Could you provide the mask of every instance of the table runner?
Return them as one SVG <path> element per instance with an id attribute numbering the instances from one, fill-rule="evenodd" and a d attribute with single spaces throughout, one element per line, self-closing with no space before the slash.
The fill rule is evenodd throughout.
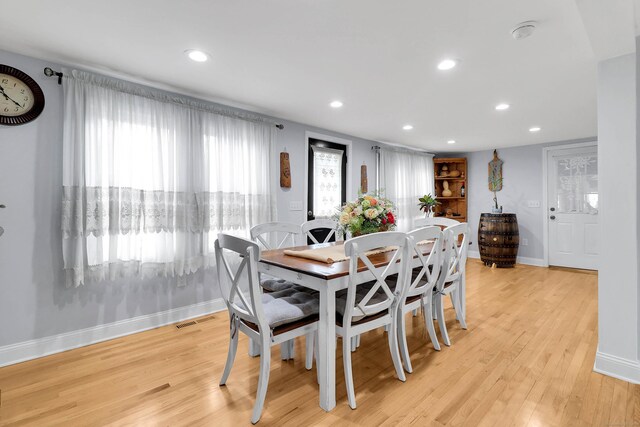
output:
<path id="1" fill-rule="evenodd" d="M 303 250 L 284 250 L 284 254 L 291 256 L 319 261 L 328 264 L 332 264 L 336 262 L 346 261 L 350 258 L 344 254 L 344 245 L 334 245 L 320 248 Z M 398 249 L 394 246 L 389 246 L 366 252 L 366 255 L 368 256 L 391 251 Z"/>

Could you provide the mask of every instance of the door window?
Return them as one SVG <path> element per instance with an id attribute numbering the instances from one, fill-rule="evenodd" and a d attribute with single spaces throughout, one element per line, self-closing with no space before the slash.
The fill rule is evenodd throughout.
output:
<path id="1" fill-rule="evenodd" d="M 558 213 L 583 213 L 594 214 L 598 212 L 598 168 L 597 155 L 584 154 L 578 155 L 556 157 L 556 208 Z"/>

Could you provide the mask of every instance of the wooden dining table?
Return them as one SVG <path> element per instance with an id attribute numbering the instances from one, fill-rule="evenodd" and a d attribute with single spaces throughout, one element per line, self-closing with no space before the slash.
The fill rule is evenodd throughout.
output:
<path id="1" fill-rule="evenodd" d="M 320 396 L 320 406 L 326 411 L 331 411 L 336 405 L 335 393 L 336 389 L 336 291 L 348 288 L 349 276 L 349 260 L 337 262 L 330 264 L 285 254 L 284 249 L 262 251 L 259 266 L 259 272 L 280 278 L 319 292 L 320 301 L 319 308 L 318 340 L 316 344 L 318 348 L 318 377 Z M 389 264 L 395 251 L 388 251 L 368 256 L 374 267 L 383 267 Z M 332 245 L 340 245 L 344 242 L 339 242 L 289 248 L 285 249 L 302 250 L 320 248 Z M 371 278 L 363 277 L 362 280 L 374 280 L 373 276 L 363 263 L 359 261 L 358 273 Z M 424 254 L 429 254 L 433 246 L 432 242 L 418 245 Z M 420 261 L 416 254 L 413 260 L 412 267 L 420 267 Z M 390 274 L 397 273 L 399 263 L 390 267 Z"/>

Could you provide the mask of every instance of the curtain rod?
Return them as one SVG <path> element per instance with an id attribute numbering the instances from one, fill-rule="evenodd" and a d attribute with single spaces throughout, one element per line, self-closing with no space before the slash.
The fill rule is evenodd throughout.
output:
<path id="1" fill-rule="evenodd" d="M 53 68 L 47 67 L 45 68 L 44 69 L 44 75 L 48 77 L 57 76 L 58 78 L 58 84 L 61 85 L 62 83 L 63 72 L 57 72 L 52 69 Z"/>
<path id="2" fill-rule="evenodd" d="M 408 153 L 422 155 L 429 155 L 433 156 L 434 154 L 429 152 L 416 150 L 409 148 L 399 147 L 387 146 L 383 147 L 377 146 L 372 146 L 372 151 L 378 153 L 382 150 L 386 150 L 390 151 Z"/>
<path id="3" fill-rule="evenodd" d="M 197 108 L 203 111 L 210 112 L 228 117 L 259 123 L 273 124 L 276 128 L 280 130 L 284 129 L 284 125 L 280 123 L 259 116 L 255 116 L 247 112 L 235 112 L 231 110 L 226 110 L 214 107 L 215 104 L 208 101 L 200 100 L 196 102 L 210 104 L 211 108 L 202 108 L 196 105 L 192 105 L 171 101 L 177 104 L 187 106 L 191 108 Z M 48 77 L 58 76 L 58 84 L 61 85 L 64 74 L 61 72 L 57 72 L 49 67 L 44 67 L 44 75 Z M 133 93 L 133 91 L 128 91 L 128 93 L 139 96 L 143 96 L 148 98 L 157 100 L 163 102 L 155 97 L 146 95 L 141 93 Z M 147 90 L 156 89 L 142 85 L 141 85 L 123 80 L 128 84 L 140 86 L 144 86 Z M 167 91 L 162 91 L 177 96 L 187 96 Z M 104 78 L 114 78 L 104 76 Z"/>

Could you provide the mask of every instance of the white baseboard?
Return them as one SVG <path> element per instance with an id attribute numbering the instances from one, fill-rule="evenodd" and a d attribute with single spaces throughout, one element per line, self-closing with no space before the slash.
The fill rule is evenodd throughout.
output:
<path id="1" fill-rule="evenodd" d="M 517 256 L 516 263 L 521 264 L 542 267 L 548 267 L 548 266 L 543 259 L 534 258 Z M 480 255 L 478 251 L 474 251 L 468 250 L 468 258 L 480 259 Z"/>
<path id="2" fill-rule="evenodd" d="M 227 309 L 224 302 L 221 298 L 150 314 L 70 332 L 9 345 L 0 347 L 0 367 L 17 363 L 92 344 L 147 330 L 216 312 Z"/>
<path id="3" fill-rule="evenodd" d="M 635 384 L 640 384 L 640 362 L 636 360 L 630 360 L 597 351 L 593 370 L 598 373 L 626 381 Z"/>
<path id="4" fill-rule="evenodd" d="M 544 261 L 543 259 L 524 257 L 518 256 L 516 261 L 520 264 L 535 266 L 542 267 L 548 267 L 548 266 Z"/>

